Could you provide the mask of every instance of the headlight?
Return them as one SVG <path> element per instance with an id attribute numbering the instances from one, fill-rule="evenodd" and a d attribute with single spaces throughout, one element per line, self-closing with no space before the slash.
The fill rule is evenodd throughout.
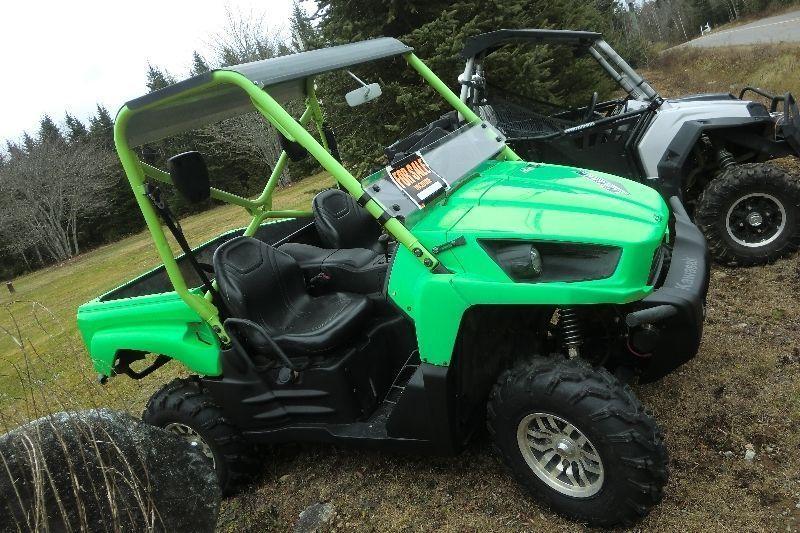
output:
<path id="1" fill-rule="evenodd" d="M 480 244 L 512 280 L 519 282 L 552 282 L 556 281 L 569 282 L 597 280 L 610 277 L 616 269 L 621 255 L 621 249 L 617 247 L 587 244 L 538 241 L 492 240 L 480 240 Z"/>

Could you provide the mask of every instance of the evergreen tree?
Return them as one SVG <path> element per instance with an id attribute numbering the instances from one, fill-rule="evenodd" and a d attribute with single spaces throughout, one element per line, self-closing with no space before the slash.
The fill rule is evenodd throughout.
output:
<path id="1" fill-rule="evenodd" d="M 89 129 L 88 134 L 90 139 L 111 150 L 115 148 L 113 137 L 114 135 L 114 124 L 109 112 L 102 104 L 97 104 L 97 113 L 89 121 Z"/>
<path id="2" fill-rule="evenodd" d="M 22 145 L 25 153 L 28 154 L 32 153 L 36 148 L 37 143 L 31 135 L 27 131 L 23 132 Z"/>
<path id="3" fill-rule="evenodd" d="M 149 92 L 152 92 L 166 87 L 175 83 L 175 80 L 167 71 L 148 63 L 148 70 L 146 76 L 146 85 Z"/>
<path id="4" fill-rule="evenodd" d="M 21 158 L 25 156 L 25 150 L 18 144 L 10 140 L 6 140 L 6 151 L 8 155 L 8 160 L 13 160 Z"/>
<path id="5" fill-rule="evenodd" d="M 67 129 L 67 138 L 70 143 L 78 143 L 86 141 L 89 137 L 89 131 L 86 126 L 77 118 L 73 116 L 68 112 L 66 112 L 64 121 Z"/>
<path id="6" fill-rule="evenodd" d="M 62 132 L 49 115 L 45 114 L 40 120 L 39 129 L 37 137 L 37 142 L 40 143 L 50 142 L 61 143 L 65 142 Z"/>
<path id="7" fill-rule="evenodd" d="M 193 52 L 192 65 L 190 71 L 190 75 L 195 76 L 204 73 L 209 72 L 210 68 L 204 58 L 196 51 Z"/>
<path id="8" fill-rule="evenodd" d="M 317 33 L 312 23 L 311 18 L 298 0 L 294 0 L 290 19 L 291 41 L 291 47 L 293 52 L 303 51 L 313 49 L 318 39 Z"/>

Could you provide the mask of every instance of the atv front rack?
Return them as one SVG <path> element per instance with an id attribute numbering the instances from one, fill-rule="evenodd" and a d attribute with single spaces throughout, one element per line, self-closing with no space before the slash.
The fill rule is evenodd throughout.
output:
<path id="1" fill-rule="evenodd" d="M 800 156 L 800 113 L 793 95 L 789 91 L 782 95 L 774 95 L 756 87 L 746 86 L 740 92 L 738 98 L 742 101 L 746 93 L 751 92 L 764 98 L 770 100 L 769 112 L 773 115 L 777 113 L 779 104 L 783 102 L 783 111 L 779 115 L 776 124 L 776 136 L 782 137 L 797 156 Z"/>

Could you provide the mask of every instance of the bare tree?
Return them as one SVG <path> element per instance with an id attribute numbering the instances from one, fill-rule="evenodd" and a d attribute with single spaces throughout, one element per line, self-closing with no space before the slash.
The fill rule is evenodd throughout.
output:
<path id="1" fill-rule="evenodd" d="M 281 27 L 271 27 L 265 23 L 266 14 L 253 11 L 244 12 L 228 8 L 226 10 L 226 22 L 224 28 L 211 36 L 207 43 L 210 53 L 218 65 L 222 66 L 266 59 L 289 53 L 289 48 L 284 44 Z M 268 125 L 258 113 L 249 113 L 206 127 L 203 132 L 210 138 L 215 153 L 237 154 L 248 159 L 273 163 L 282 152 L 276 130 Z M 281 181 L 284 185 L 291 180 L 288 170 L 285 169 L 281 177 Z"/>
<path id="2" fill-rule="evenodd" d="M 252 11 L 244 12 L 226 7 L 226 22 L 224 28 L 220 31 L 211 35 L 207 45 L 216 61 L 219 65 L 228 65 L 255 61 L 285 54 L 288 50 L 281 37 L 282 31 L 280 27 L 270 27 L 265 21 L 266 13 Z"/>
<path id="3" fill-rule="evenodd" d="M 13 249 L 19 253 L 32 248 L 45 253 L 53 259 L 59 261 L 69 258 L 79 253 L 78 234 L 78 224 L 81 216 L 105 206 L 106 194 L 111 183 L 106 178 L 115 161 L 112 153 L 91 142 L 67 143 L 57 140 L 43 139 L 23 156 L 12 159 L 0 171 L 0 197 L 6 205 L 0 214 L 0 230 Z"/>

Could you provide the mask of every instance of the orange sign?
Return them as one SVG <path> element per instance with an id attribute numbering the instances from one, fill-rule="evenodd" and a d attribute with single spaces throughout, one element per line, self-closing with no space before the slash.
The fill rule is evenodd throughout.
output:
<path id="1" fill-rule="evenodd" d="M 425 203 L 436 196 L 447 188 L 447 184 L 444 179 L 431 169 L 419 153 L 415 153 L 394 165 L 390 165 L 387 169 L 392 181 L 416 204 L 420 207 L 424 207 Z"/>

